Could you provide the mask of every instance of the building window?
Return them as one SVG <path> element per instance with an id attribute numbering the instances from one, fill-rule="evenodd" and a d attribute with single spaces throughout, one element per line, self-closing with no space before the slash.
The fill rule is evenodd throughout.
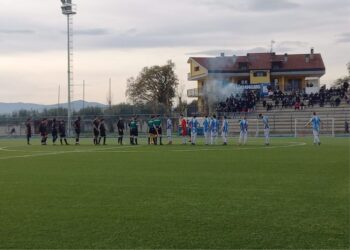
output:
<path id="1" fill-rule="evenodd" d="M 285 85 L 285 90 L 291 92 L 300 90 L 301 84 L 301 79 L 289 79 L 286 86 Z"/>
<path id="2" fill-rule="evenodd" d="M 278 70 L 282 68 L 281 63 L 279 62 L 273 62 L 272 65 L 272 69 L 274 70 Z"/>
<path id="3" fill-rule="evenodd" d="M 194 71 L 196 72 L 200 71 L 200 67 L 199 66 L 195 66 L 197 67 L 194 67 Z"/>
<path id="4" fill-rule="evenodd" d="M 266 77 L 267 76 L 267 72 L 265 71 L 255 71 L 254 73 L 254 77 Z"/>
<path id="5" fill-rule="evenodd" d="M 249 81 L 245 79 L 241 80 L 240 79 L 238 83 L 242 85 L 249 84 Z"/>
<path id="6" fill-rule="evenodd" d="M 239 70 L 247 70 L 248 68 L 248 64 L 246 63 L 239 63 Z"/>

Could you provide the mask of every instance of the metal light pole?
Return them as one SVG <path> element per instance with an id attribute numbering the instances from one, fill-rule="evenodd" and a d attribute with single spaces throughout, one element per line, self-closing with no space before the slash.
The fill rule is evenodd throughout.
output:
<path id="1" fill-rule="evenodd" d="M 67 125 L 68 135 L 72 134 L 71 133 L 72 119 L 72 113 L 71 100 L 72 96 L 73 74 L 73 32 L 72 28 L 73 22 L 73 17 L 76 13 L 76 7 L 72 2 L 72 0 L 61 0 L 62 4 L 61 8 L 62 10 L 62 14 L 67 16 L 67 41 L 68 63 L 68 71 L 67 69 L 68 77 L 68 118 Z"/>

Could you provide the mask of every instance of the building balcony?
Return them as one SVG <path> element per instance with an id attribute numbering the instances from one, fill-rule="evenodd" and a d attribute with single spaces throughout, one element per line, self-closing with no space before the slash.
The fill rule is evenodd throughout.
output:
<path id="1" fill-rule="evenodd" d="M 192 98 L 197 98 L 203 96 L 203 94 L 202 90 L 197 89 L 199 88 L 195 88 L 193 89 L 188 89 L 187 92 L 187 97 Z"/>

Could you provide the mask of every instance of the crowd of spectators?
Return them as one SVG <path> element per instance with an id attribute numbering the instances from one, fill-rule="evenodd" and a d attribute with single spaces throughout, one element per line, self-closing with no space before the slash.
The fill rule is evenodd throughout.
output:
<path id="1" fill-rule="evenodd" d="M 216 111 L 221 112 L 234 112 L 232 113 L 249 112 L 254 111 L 257 103 L 261 101 L 264 108 L 268 111 L 275 109 L 292 108 L 296 110 L 303 110 L 309 107 L 313 107 L 316 105 L 323 107 L 326 105 L 330 105 L 332 107 L 338 107 L 343 100 L 349 104 L 350 104 L 350 100 L 348 94 L 349 84 L 344 82 L 343 86 L 327 89 L 325 86 L 321 87 L 318 93 L 305 94 L 305 92 L 297 91 L 286 93 L 277 90 L 273 91 L 270 90 L 268 97 L 260 97 L 259 92 L 256 92 L 247 90 L 240 96 L 234 96 L 232 95 L 223 102 L 218 103 Z"/>
<path id="2" fill-rule="evenodd" d="M 349 99 L 347 95 L 348 87 L 342 87 L 326 89 L 324 85 L 318 93 L 307 94 L 304 92 L 300 92 L 284 93 L 280 91 L 269 92 L 269 96 L 262 101 L 263 107 L 265 107 L 267 111 L 278 108 L 292 108 L 296 110 L 303 110 L 308 107 L 314 107 L 316 104 L 323 108 L 325 105 L 329 105 L 332 107 L 338 107 L 343 99 L 344 100 L 349 103 Z"/>
<path id="3" fill-rule="evenodd" d="M 238 95 L 234 96 L 233 94 L 224 101 L 218 103 L 217 106 L 216 110 L 219 112 L 223 112 L 230 113 L 228 112 L 236 113 L 247 112 L 251 112 L 255 110 L 257 102 L 260 100 L 260 95 L 252 91 L 248 90 L 245 90 L 242 95 Z"/>

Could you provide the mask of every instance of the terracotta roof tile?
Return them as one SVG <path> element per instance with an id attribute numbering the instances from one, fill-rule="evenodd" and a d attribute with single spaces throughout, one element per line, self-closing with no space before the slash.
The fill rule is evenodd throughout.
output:
<path id="1" fill-rule="evenodd" d="M 306 56 L 310 56 L 310 54 L 294 54 L 288 55 L 288 59 L 285 63 L 284 59 L 284 55 L 277 55 L 274 53 L 251 53 L 246 56 L 218 57 L 191 57 L 201 65 L 206 68 L 210 71 L 240 71 L 239 64 L 242 63 L 247 63 L 249 70 L 272 70 L 272 62 L 281 62 L 282 70 L 305 70 L 312 69 L 325 70 L 325 66 L 321 54 L 314 54 L 313 59 L 310 58 L 309 62 L 306 62 Z"/>

